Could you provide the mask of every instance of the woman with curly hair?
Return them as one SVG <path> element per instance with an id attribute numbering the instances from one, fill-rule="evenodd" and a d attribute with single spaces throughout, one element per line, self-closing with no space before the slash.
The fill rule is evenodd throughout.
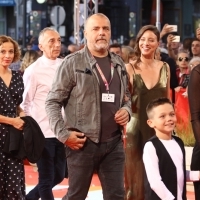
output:
<path id="1" fill-rule="evenodd" d="M 13 155 L 5 153 L 4 150 L 5 140 L 9 133 L 9 127 L 13 127 L 19 130 L 23 130 L 24 121 L 19 117 L 25 115 L 23 111 L 20 106 L 20 104 L 22 101 L 22 96 L 24 88 L 23 81 L 21 76 L 18 71 L 13 71 L 9 68 L 10 64 L 19 60 L 20 58 L 20 51 L 17 42 L 10 37 L 1 34 L 0 39 L 0 105 L 1 103 L 0 110 L 0 199 L 17 200 L 25 200 L 25 190 L 24 169 L 23 160 L 14 157 Z"/>

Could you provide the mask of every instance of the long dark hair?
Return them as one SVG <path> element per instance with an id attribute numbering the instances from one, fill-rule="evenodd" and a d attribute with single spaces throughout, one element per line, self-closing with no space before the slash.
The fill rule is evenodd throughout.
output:
<path id="1" fill-rule="evenodd" d="M 139 43 L 140 39 L 145 32 L 147 31 L 151 31 L 156 35 L 157 39 L 158 42 L 160 39 L 160 33 L 156 26 L 152 25 L 145 25 L 147 26 L 143 26 L 138 33 L 136 38 L 135 49 L 134 47 L 135 57 L 136 61 L 134 65 L 135 68 L 138 69 L 138 65 L 141 61 L 140 56 L 141 58 L 141 52 L 139 47 Z"/>

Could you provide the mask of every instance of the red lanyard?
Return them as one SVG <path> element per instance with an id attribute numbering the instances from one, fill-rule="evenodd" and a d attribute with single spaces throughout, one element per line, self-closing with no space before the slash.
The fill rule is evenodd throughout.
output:
<path id="1" fill-rule="evenodd" d="M 106 89 L 106 90 L 109 94 L 109 86 L 113 78 L 114 74 L 114 67 L 112 63 L 111 64 L 111 79 L 109 83 L 107 81 L 103 73 L 98 64 L 97 62 L 96 64 L 97 70 L 98 70 L 101 77 L 105 85 Z"/>

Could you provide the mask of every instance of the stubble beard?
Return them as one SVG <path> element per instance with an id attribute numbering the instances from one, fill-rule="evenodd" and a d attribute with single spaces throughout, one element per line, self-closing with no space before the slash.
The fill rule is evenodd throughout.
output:
<path id="1" fill-rule="evenodd" d="M 103 43 L 105 44 L 95 44 L 95 49 L 100 52 L 107 51 L 109 46 L 108 43 Z"/>

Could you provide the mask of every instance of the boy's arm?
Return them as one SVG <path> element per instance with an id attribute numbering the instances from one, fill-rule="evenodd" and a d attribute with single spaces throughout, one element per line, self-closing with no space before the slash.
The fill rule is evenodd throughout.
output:
<path id="1" fill-rule="evenodd" d="M 186 170 L 186 180 L 187 182 L 194 181 L 199 181 L 200 179 L 200 171 L 192 171 Z"/>
<path id="2" fill-rule="evenodd" d="M 172 194 L 167 188 L 164 183 L 163 184 L 162 178 L 160 175 L 158 163 L 159 161 L 156 152 L 155 148 L 152 143 L 153 142 L 147 142 L 144 147 L 143 154 L 143 160 L 148 181 L 152 190 L 157 194 L 160 199 L 165 200 L 174 200 L 175 198 Z"/>

